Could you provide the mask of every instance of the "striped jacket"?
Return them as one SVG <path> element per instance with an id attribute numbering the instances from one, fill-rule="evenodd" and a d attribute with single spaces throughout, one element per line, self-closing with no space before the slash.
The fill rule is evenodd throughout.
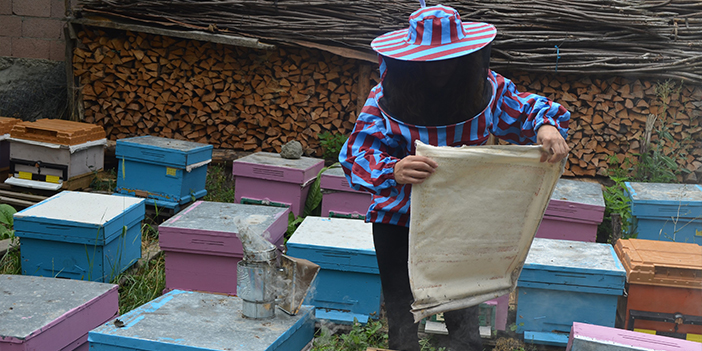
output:
<path id="1" fill-rule="evenodd" d="M 479 115 L 460 123 L 444 126 L 417 126 L 404 123 L 381 111 L 378 102 L 383 93 L 382 83 L 377 85 L 372 89 L 349 137 L 340 152 L 339 159 L 350 185 L 355 189 L 369 191 L 373 196 L 373 201 L 366 215 L 366 222 L 394 224 L 409 227 L 410 200 L 411 184 L 396 184 L 393 172 L 395 163 L 404 157 L 415 153 L 415 140 L 421 140 L 423 143 L 438 146 L 484 145 L 491 133 L 499 138 L 515 144 L 532 144 L 536 142 L 536 129 L 545 124 L 556 126 L 565 139 L 567 135 L 570 113 L 562 106 L 542 96 L 517 91 L 513 82 L 497 73 L 490 71 L 487 78 L 492 85 L 492 96 L 487 108 Z"/>

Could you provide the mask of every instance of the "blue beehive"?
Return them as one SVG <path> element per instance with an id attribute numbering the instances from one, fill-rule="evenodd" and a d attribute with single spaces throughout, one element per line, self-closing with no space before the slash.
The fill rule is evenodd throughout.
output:
<path id="1" fill-rule="evenodd" d="M 626 182 L 626 187 L 631 203 L 631 208 L 633 220 L 631 231 L 637 233 L 636 239 L 658 240 L 702 244 L 702 189 L 701 185 L 683 184 L 647 183 Z"/>
<path id="2" fill-rule="evenodd" d="M 316 307 L 315 315 L 317 319 L 326 319 L 339 323 L 350 323 L 355 318 L 362 323 L 366 323 L 369 317 L 378 319 L 380 310 L 381 284 L 373 242 L 372 224 L 352 219 L 314 217 L 308 215 L 287 242 L 287 256 L 306 259 L 320 266 L 320 270 L 317 276 L 315 286 L 310 292 L 311 299 L 309 303 Z"/>
<path id="3" fill-rule="evenodd" d="M 276 313 L 274 318 L 266 319 L 250 319 L 242 316 L 242 300 L 238 297 L 178 290 L 174 290 L 119 317 L 122 326 L 118 327 L 113 320 L 87 333 L 91 351 L 172 350 L 191 351 L 219 350 L 242 351 L 293 351 L 302 350 L 314 337 L 314 320 L 311 306 L 302 306 L 298 314 L 291 316 L 284 313 Z"/>
<path id="4" fill-rule="evenodd" d="M 81 192 L 64 191 L 13 215 L 15 234 L 20 239 L 22 274 L 29 275 L 107 282 L 136 262 L 141 256 L 141 223 L 145 215 L 144 199 L 130 197 Z"/>
<path id="5" fill-rule="evenodd" d="M 539 238 L 535 238 L 529 252 L 517 284 L 518 292 L 516 326 L 519 333 L 524 332 L 524 341 L 540 344 L 566 346 L 573 322 L 579 322 L 614 327 L 618 298 L 624 293 L 626 273 L 613 248 L 610 244 Z"/>
<path id="6" fill-rule="evenodd" d="M 207 192 L 205 186 L 207 171 L 207 164 L 211 162 L 213 146 L 201 143 L 150 136 L 143 136 L 117 140 L 115 153 L 119 164 L 115 191 L 119 193 L 146 198 L 147 204 L 171 209 L 178 211 L 180 206 L 205 196 Z"/>

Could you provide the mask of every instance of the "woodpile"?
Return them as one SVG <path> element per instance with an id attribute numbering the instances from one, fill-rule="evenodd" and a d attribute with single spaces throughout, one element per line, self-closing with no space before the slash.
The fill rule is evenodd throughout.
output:
<path id="1" fill-rule="evenodd" d="M 702 172 L 702 87 L 696 84 L 690 85 L 671 80 L 651 81 L 618 77 L 597 79 L 574 75 L 512 73 L 505 75 L 513 79 L 520 91 L 534 92 L 548 97 L 564 105 L 571 113 L 570 133 L 568 141 L 571 151 L 564 176 L 608 176 L 609 163 L 623 164 L 626 157 L 635 162 L 645 143 L 647 119 L 655 117 L 651 138 L 652 145 L 660 144 L 662 153 L 674 159 L 683 173 L 680 180 L 689 172 Z M 673 140 L 662 140 L 656 130 L 668 130 Z"/>
<path id="2" fill-rule="evenodd" d="M 279 152 L 282 145 L 291 140 L 299 140 L 309 156 L 321 156 L 318 133 L 325 132 L 349 134 L 357 115 L 359 73 L 364 63 L 319 51 L 295 49 L 257 50 L 127 31 L 106 31 L 88 28 L 77 33 L 78 41 L 73 52 L 73 72 L 81 95 L 85 122 L 102 125 L 111 140 L 140 135 L 153 135 L 212 144 L 215 148 Z"/>
<path id="3" fill-rule="evenodd" d="M 322 156 L 318 135 L 325 131 L 348 135 L 370 88 L 378 82 L 378 66 L 312 49 L 284 48 L 265 51 L 141 33 L 86 28 L 78 33 L 78 42 L 73 53 L 73 71 L 81 94 L 84 122 L 102 124 L 111 140 L 140 135 L 153 135 L 208 143 L 219 149 L 279 152 L 280 146 L 291 140 L 299 140 L 309 156 Z M 673 156 L 681 169 L 702 174 L 702 92 L 701 86 L 670 81 L 533 73 L 500 71 L 515 82 L 520 90 L 538 93 L 561 103 L 572 112 L 571 129 L 568 141 L 572 149 L 565 172 L 566 176 L 607 176 L 610 161 L 622 163 L 626 157 L 635 160 L 646 138 L 646 122 L 650 115 L 656 116 L 651 141 L 658 144 L 656 129 L 667 128 L 674 140 L 665 142 L 664 153 Z"/>

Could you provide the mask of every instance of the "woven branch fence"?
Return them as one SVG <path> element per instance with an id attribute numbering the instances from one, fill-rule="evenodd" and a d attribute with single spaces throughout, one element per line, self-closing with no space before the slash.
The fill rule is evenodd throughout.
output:
<path id="1" fill-rule="evenodd" d="M 629 0 L 557 0 L 483 1 L 443 1 L 442 4 L 456 8 L 464 21 L 484 21 L 494 24 L 499 31 L 493 46 L 492 67 L 497 70 L 507 69 L 534 72 L 551 72 L 585 74 L 601 74 L 679 79 L 694 83 L 702 83 L 702 0 L 633 1 Z M 268 0 L 83 0 L 78 3 L 82 13 L 108 14 L 172 26 L 207 30 L 219 33 L 250 36 L 277 41 L 303 41 L 369 52 L 371 39 L 386 32 L 407 27 L 407 16 L 419 6 L 417 0 L 385 1 L 357 0 L 333 1 Z"/>

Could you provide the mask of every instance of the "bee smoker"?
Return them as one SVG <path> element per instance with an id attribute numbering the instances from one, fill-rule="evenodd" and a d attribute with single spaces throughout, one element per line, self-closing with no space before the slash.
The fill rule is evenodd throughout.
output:
<path id="1" fill-rule="evenodd" d="M 274 318 L 276 306 L 288 314 L 293 315 L 297 314 L 320 267 L 308 260 L 290 257 L 283 254 L 279 257 L 277 248 L 261 236 L 251 232 L 247 225 L 238 222 L 239 235 L 243 245 L 244 253 L 243 259 L 237 263 L 237 294 L 242 300 L 242 314 L 246 317 L 254 319 Z"/>

